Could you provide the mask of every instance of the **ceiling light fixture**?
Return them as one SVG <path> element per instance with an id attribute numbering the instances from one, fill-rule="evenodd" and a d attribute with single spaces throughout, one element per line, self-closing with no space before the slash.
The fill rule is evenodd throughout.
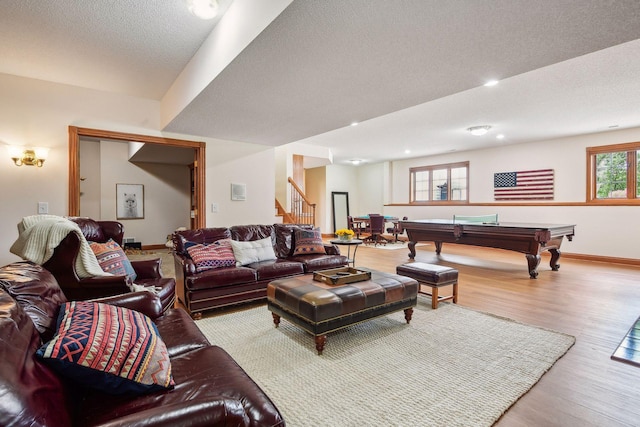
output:
<path id="1" fill-rule="evenodd" d="M 213 19 L 217 15 L 218 11 L 218 4 L 217 0 L 187 0 L 188 9 L 193 15 L 201 19 L 206 20 Z"/>
<path id="2" fill-rule="evenodd" d="M 357 126 L 358 124 L 358 122 L 353 122 L 349 125 L 352 126 Z"/>
<path id="3" fill-rule="evenodd" d="M 483 125 L 481 126 L 476 126 L 470 127 L 466 130 L 468 131 L 473 135 L 480 136 L 486 134 L 491 128 L 491 126 L 487 125 Z"/>
<path id="4" fill-rule="evenodd" d="M 505 136 L 503 134 L 499 134 L 495 137 L 500 140 L 501 140 L 505 138 Z"/>
<path id="5" fill-rule="evenodd" d="M 484 85 L 484 86 L 489 87 L 497 85 L 499 81 L 497 80 L 488 80 Z"/>
<path id="6" fill-rule="evenodd" d="M 358 159 L 354 159 L 349 161 L 351 162 L 351 163 L 356 166 L 360 164 L 363 161 Z"/>

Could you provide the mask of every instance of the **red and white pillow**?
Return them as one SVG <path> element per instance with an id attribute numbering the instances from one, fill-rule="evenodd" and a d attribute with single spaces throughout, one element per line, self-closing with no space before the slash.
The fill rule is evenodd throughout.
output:
<path id="1" fill-rule="evenodd" d="M 185 247 L 189 255 L 194 262 L 197 272 L 218 268 L 235 266 L 236 262 L 230 239 L 222 239 L 207 245 L 191 242 L 186 242 Z"/>

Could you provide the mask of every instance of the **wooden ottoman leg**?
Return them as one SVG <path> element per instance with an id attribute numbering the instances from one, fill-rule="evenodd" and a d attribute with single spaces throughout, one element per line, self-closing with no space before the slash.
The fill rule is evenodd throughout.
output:
<path id="1" fill-rule="evenodd" d="M 322 355 L 323 350 L 326 342 L 326 335 L 317 335 L 319 336 L 315 336 L 315 340 L 316 348 L 318 355 Z"/>
<path id="2" fill-rule="evenodd" d="M 406 323 L 409 324 L 412 318 L 413 310 L 413 308 L 411 307 L 404 310 L 405 316 Z"/>
<path id="3" fill-rule="evenodd" d="M 279 326 L 280 320 L 280 316 L 278 314 L 272 313 L 273 320 L 276 328 Z"/>
<path id="4" fill-rule="evenodd" d="M 432 309 L 437 309 L 438 305 L 438 287 L 434 286 L 432 288 Z"/>
<path id="5" fill-rule="evenodd" d="M 457 282 L 453 284 L 453 303 L 457 303 L 458 293 L 458 284 Z"/>

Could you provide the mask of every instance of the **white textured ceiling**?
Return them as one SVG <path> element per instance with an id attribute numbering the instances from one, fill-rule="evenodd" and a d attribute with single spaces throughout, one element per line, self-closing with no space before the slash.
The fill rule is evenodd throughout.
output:
<path id="1" fill-rule="evenodd" d="M 0 5 L 0 72 L 54 82 L 159 100 L 201 45 L 219 19 L 204 21 L 192 16 L 182 0 L 1 0 Z M 231 0 L 220 0 L 221 10 L 226 10 Z"/>
<path id="2" fill-rule="evenodd" d="M 162 130 L 192 135 L 270 145 L 299 141 L 331 148 L 338 163 L 355 157 L 371 162 L 595 132 L 640 125 L 640 0 L 295 0 Z M 151 98 L 160 99 L 214 26 L 213 22 L 195 20 L 186 11 L 182 0 L 121 0 L 87 2 L 67 0 L 3 0 L 0 5 L 0 72 Z M 494 127 L 483 137 L 471 137 L 464 129 L 485 123 Z M 488 79 L 501 79 L 500 84 L 490 88 L 481 86 Z M 507 136 L 502 142 L 494 139 L 498 132 Z M 347 126 L 353 121 L 362 122 L 356 127 Z"/>

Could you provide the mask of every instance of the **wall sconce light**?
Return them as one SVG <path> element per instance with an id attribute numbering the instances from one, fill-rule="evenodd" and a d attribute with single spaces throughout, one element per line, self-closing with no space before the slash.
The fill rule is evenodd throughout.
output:
<path id="1" fill-rule="evenodd" d="M 39 148 L 25 149 L 24 147 L 12 146 L 8 146 L 8 150 L 11 158 L 16 166 L 28 165 L 33 166 L 42 167 L 48 156 L 48 148 Z"/>

